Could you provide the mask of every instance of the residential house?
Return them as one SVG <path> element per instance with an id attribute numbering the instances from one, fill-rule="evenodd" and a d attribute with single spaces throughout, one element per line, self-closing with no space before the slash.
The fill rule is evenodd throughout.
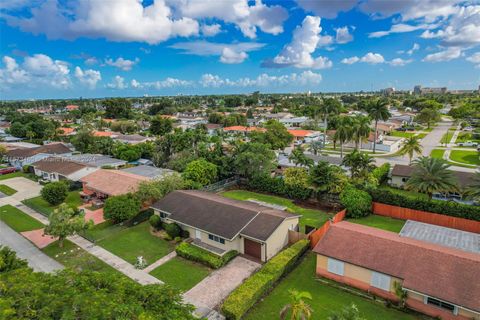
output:
<path id="1" fill-rule="evenodd" d="M 213 136 L 213 135 L 217 135 L 218 131 L 220 131 L 222 127 L 220 124 L 208 123 L 205 126 L 207 130 L 208 135 Z"/>
<path id="2" fill-rule="evenodd" d="M 87 153 L 83 154 L 77 154 L 69 156 L 68 158 L 73 161 L 85 164 L 91 166 L 99 168 L 112 168 L 116 169 L 127 164 L 127 161 L 118 159 L 108 156 L 100 154 L 90 154 Z"/>
<path id="3" fill-rule="evenodd" d="M 91 199 L 94 198 L 101 200 L 105 199 L 110 196 L 115 196 L 135 192 L 141 182 L 150 180 L 146 177 L 118 170 L 112 170 L 100 169 L 80 179 L 82 183 L 83 189 L 81 193 L 82 197 Z"/>
<path id="4" fill-rule="evenodd" d="M 128 144 L 132 144 L 132 145 L 146 142 L 152 140 L 152 138 L 151 138 L 137 134 L 126 134 L 128 135 L 120 134 L 115 134 L 111 136 L 113 140 Z"/>
<path id="5" fill-rule="evenodd" d="M 320 131 L 306 130 L 297 129 L 295 130 L 288 130 L 289 133 L 294 136 L 294 141 L 298 141 L 306 143 L 309 143 L 315 141 L 323 141 L 323 135 Z"/>
<path id="6" fill-rule="evenodd" d="M 109 131 L 94 131 L 93 134 L 96 137 L 111 137 L 116 133 Z"/>
<path id="7" fill-rule="evenodd" d="M 168 175 L 172 175 L 175 171 L 169 169 L 159 168 L 151 166 L 145 165 L 139 165 L 137 166 L 131 167 L 129 168 L 121 169 L 121 171 L 130 173 L 146 177 L 150 179 L 159 179 Z"/>
<path id="8" fill-rule="evenodd" d="M 302 126 L 307 124 L 310 120 L 308 117 L 304 116 L 300 117 L 293 117 L 289 118 L 289 117 L 279 119 L 279 122 L 283 124 L 284 126 L 288 128 L 295 127 L 302 127 Z"/>
<path id="9" fill-rule="evenodd" d="M 34 170 L 35 175 L 43 179 L 43 180 L 52 181 L 68 180 L 76 182 L 85 176 L 99 169 L 98 168 L 75 162 L 63 157 L 48 157 L 36 162 L 32 163 Z"/>
<path id="10" fill-rule="evenodd" d="M 9 150 L 6 155 L 8 162 L 13 166 L 19 169 L 26 165 L 29 165 L 42 159 L 46 158 L 50 156 L 57 155 L 68 156 L 72 154 L 72 150 L 63 143 L 51 143 L 45 145 L 39 146 L 32 148 L 21 148 Z"/>
<path id="11" fill-rule="evenodd" d="M 217 194 L 194 190 L 184 190 L 182 191 L 174 191 L 152 205 L 155 212 L 167 223 L 176 223 L 184 230 L 188 231 L 193 240 L 192 244 L 202 248 L 220 256 L 231 250 L 235 250 L 242 254 L 249 255 L 262 261 L 266 261 L 275 255 L 288 244 L 288 230 L 298 230 L 299 216 L 283 211 L 264 206 L 251 202 L 228 199 Z"/>
<path id="12" fill-rule="evenodd" d="M 63 136 L 67 136 L 74 135 L 76 132 L 77 131 L 73 128 L 65 127 L 61 127 L 57 129 L 57 131 L 58 135 Z"/>
<path id="13" fill-rule="evenodd" d="M 266 129 L 257 127 L 236 126 L 235 126 L 232 126 L 228 127 L 224 127 L 223 130 L 224 132 L 229 133 L 242 133 L 246 134 L 249 132 L 255 131 L 264 132 L 266 131 Z"/>
<path id="14" fill-rule="evenodd" d="M 406 306 L 428 315 L 446 320 L 463 319 L 480 319 L 480 254 L 468 252 L 401 236 L 395 233 L 344 221 L 332 225 L 313 250 L 317 255 L 316 274 L 366 291 L 389 300 L 398 301 L 395 288 L 398 284 L 407 293 Z"/>

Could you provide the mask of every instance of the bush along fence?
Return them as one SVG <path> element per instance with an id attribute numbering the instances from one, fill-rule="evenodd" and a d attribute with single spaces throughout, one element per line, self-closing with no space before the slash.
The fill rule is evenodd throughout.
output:
<path id="1" fill-rule="evenodd" d="M 305 253 L 309 246 L 309 240 L 301 240 L 279 253 L 265 264 L 259 271 L 249 278 L 229 295 L 222 306 L 222 312 L 228 320 L 237 320 L 242 318 L 251 307 L 263 296 L 271 290 L 280 278 L 290 272 L 295 266 L 300 257 Z"/>

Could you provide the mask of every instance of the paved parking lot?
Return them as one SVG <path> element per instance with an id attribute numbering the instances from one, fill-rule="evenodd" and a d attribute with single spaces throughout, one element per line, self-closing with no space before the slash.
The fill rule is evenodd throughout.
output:
<path id="1" fill-rule="evenodd" d="M 444 246 L 458 249 L 469 252 L 480 253 L 480 234 L 473 233 L 424 223 L 408 220 L 405 224 L 400 233 L 400 236 L 407 237 Z"/>

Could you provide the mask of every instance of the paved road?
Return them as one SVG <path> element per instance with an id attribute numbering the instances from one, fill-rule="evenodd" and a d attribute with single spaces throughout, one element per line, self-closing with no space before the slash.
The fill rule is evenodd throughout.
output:
<path id="1" fill-rule="evenodd" d="M 52 272 L 63 269 L 63 266 L 59 263 L 45 254 L 22 236 L 0 220 L 0 245 L 8 246 L 17 253 L 17 256 L 28 261 L 29 266 L 33 268 L 35 271 L 42 272 Z"/>
<path id="2" fill-rule="evenodd" d="M 437 126 L 429 133 L 422 139 L 423 153 L 424 156 L 430 156 L 431 151 L 441 145 L 441 140 L 444 134 L 447 133 L 449 128 L 453 125 L 453 121 L 441 121 L 443 122 L 439 122 Z"/>

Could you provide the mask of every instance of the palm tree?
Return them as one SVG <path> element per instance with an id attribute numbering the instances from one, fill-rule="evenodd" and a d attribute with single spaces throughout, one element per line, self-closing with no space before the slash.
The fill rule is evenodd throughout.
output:
<path id="1" fill-rule="evenodd" d="M 355 149 L 358 149 L 359 144 L 361 150 L 361 146 L 362 140 L 363 140 L 369 136 L 371 130 L 370 127 L 370 123 L 371 121 L 369 117 L 364 116 L 361 116 L 354 118 L 352 130 L 353 130 L 353 136 L 355 143 Z"/>
<path id="2" fill-rule="evenodd" d="M 409 158 L 409 164 L 411 165 L 414 154 L 421 154 L 423 149 L 420 140 L 417 136 L 411 136 L 404 141 L 400 150 L 400 154 L 402 155 L 406 155 L 407 154 Z"/>
<path id="3" fill-rule="evenodd" d="M 309 292 L 300 292 L 296 290 L 289 290 L 290 297 L 291 301 L 290 303 L 284 306 L 280 312 L 280 319 L 283 320 L 287 319 L 287 315 L 290 310 L 290 320 L 303 320 L 310 319 L 313 311 L 310 306 L 304 302 L 304 299 L 308 299 L 310 300 L 313 298 Z"/>
<path id="4" fill-rule="evenodd" d="M 343 147 L 344 143 L 349 141 L 352 137 L 353 132 L 352 129 L 352 122 L 351 118 L 346 116 L 343 116 L 339 118 L 336 130 L 334 139 L 340 143 L 341 150 L 340 154 L 342 159 L 343 157 Z"/>
<path id="5" fill-rule="evenodd" d="M 322 141 L 316 140 L 311 142 L 308 148 L 309 151 L 315 155 L 317 155 L 320 150 L 322 149 L 323 145 Z"/>
<path id="6" fill-rule="evenodd" d="M 320 107 L 320 111 L 321 111 L 323 115 L 324 125 L 324 137 L 326 137 L 326 134 L 328 126 L 328 118 L 330 114 L 338 114 L 339 110 L 340 104 L 337 100 L 336 100 L 332 98 L 328 99 L 325 99 L 321 105 Z M 323 143 L 325 147 L 326 140 L 326 138 L 323 142 Z"/>
<path id="7" fill-rule="evenodd" d="M 452 171 L 448 170 L 450 166 L 445 160 L 436 158 L 421 157 L 413 161 L 413 167 L 414 169 L 411 176 L 405 185 L 405 189 L 427 194 L 431 198 L 434 193 L 443 193 L 457 190 L 457 181 Z"/>
<path id="8" fill-rule="evenodd" d="M 314 165 L 314 161 L 306 156 L 302 147 L 298 147 L 293 150 L 289 157 L 289 160 L 293 162 L 296 165 L 300 165 L 308 167 L 312 167 Z"/>
<path id="9" fill-rule="evenodd" d="M 368 112 L 371 117 L 375 122 L 375 134 L 373 148 L 373 153 L 377 152 L 376 151 L 376 143 L 378 136 L 378 121 L 381 120 L 385 121 L 389 119 L 391 115 L 388 109 L 388 101 L 380 99 L 378 99 L 369 103 L 368 108 Z"/>
<path id="10" fill-rule="evenodd" d="M 468 188 L 467 189 L 467 195 L 474 200 L 480 202 L 480 171 L 479 171 L 477 172 L 476 172 L 472 182 Z"/>
<path id="11" fill-rule="evenodd" d="M 371 171 L 374 167 L 373 162 L 374 164 L 374 159 L 368 154 L 359 152 L 358 150 L 354 150 L 354 151 L 348 154 L 344 157 L 342 161 L 342 165 L 350 168 L 351 176 L 352 178 L 357 177 L 365 176 L 365 174 Z"/>

